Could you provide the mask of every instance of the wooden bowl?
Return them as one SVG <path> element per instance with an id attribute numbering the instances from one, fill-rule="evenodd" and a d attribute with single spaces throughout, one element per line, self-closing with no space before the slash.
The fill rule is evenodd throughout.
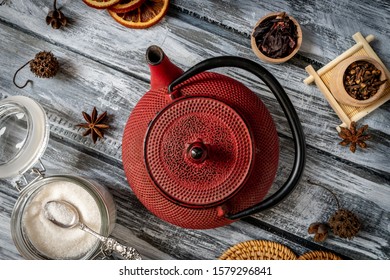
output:
<path id="1" fill-rule="evenodd" d="M 276 17 L 282 14 L 281 12 L 273 12 L 275 13 L 270 13 L 261 18 L 255 25 L 252 32 L 251 37 L 251 46 L 253 51 L 256 55 L 257 57 L 266 62 L 277 64 L 279 64 L 287 61 L 290 59 L 297 53 L 301 46 L 302 42 L 302 31 L 300 26 L 298 22 L 291 16 L 287 14 L 286 14 L 291 20 L 295 25 L 297 28 L 297 43 L 294 50 L 287 56 L 286 57 L 276 58 L 272 58 L 265 55 L 258 49 L 255 38 L 253 35 L 256 29 L 259 25 L 261 23 L 266 19 L 272 17 Z"/>
<path id="2" fill-rule="evenodd" d="M 381 71 L 380 79 L 381 81 L 386 79 L 386 75 L 384 70 L 380 63 L 376 60 L 368 56 L 351 56 L 338 64 L 332 71 L 330 86 L 330 90 L 337 101 L 344 104 L 356 107 L 360 107 L 367 106 L 371 104 L 382 97 L 387 83 L 383 83 L 379 88 L 376 94 L 372 96 L 365 100 L 360 100 L 353 97 L 349 95 L 344 86 L 344 75 L 348 67 L 354 62 L 359 61 L 363 61 L 368 62 L 374 65 L 377 69 Z"/>

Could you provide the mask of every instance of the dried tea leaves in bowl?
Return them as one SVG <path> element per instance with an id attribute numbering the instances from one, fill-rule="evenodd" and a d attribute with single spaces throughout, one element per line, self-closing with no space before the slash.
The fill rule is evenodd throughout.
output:
<path id="1" fill-rule="evenodd" d="M 297 46 L 298 34 L 297 27 L 294 23 L 285 13 L 281 14 L 276 16 L 272 16 L 267 18 L 258 25 L 255 29 L 252 36 L 255 38 L 256 44 L 260 52 L 266 56 L 272 58 L 281 58 L 286 57 L 292 53 Z"/>

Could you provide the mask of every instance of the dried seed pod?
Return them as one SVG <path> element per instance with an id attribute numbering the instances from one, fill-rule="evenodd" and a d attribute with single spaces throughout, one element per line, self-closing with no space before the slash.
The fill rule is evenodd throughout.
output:
<path id="1" fill-rule="evenodd" d="M 50 78 L 54 76 L 58 72 L 59 66 L 58 60 L 56 58 L 51 52 L 42 51 L 42 52 L 37 53 L 35 57 L 30 63 L 30 70 L 37 76 L 41 78 Z"/>
<path id="2" fill-rule="evenodd" d="M 321 223 L 318 228 L 317 232 L 314 237 L 314 241 L 318 242 L 322 242 L 325 241 L 328 236 L 328 230 L 329 226 L 327 224 Z"/>
<path id="3" fill-rule="evenodd" d="M 58 29 L 61 27 L 66 26 L 67 22 L 67 19 L 60 10 L 55 10 L 49 12 L 46 18 L 46 23 L 52 27 L 54 29 Z"/>
<path id="4" fill-rule="evenodd" d="M 17 85 L 15 81 L 17 73 L 28 64 L 30 64 L 30 69 L 37 77 L 44 78 L 50 78 L 55 76 L 59 69 L 59 63 L 57 59 L 51 52 L 43 51 L 36 54 L 34 59 L 31 60 L 26 63 L 15 72 L 13 79 L 13 83 L 19 88 L 23 88 L 32 80 L 27 80 L 27 82 L 22 86 Z"/>
<path id="5" fill-rule="evenodd" d="M 308 232 L 310 234 L 315 234 L 314 241 L 319 242 L 323 242 L 327 238 L 330 231 L 332 231 L 334 235 L 344 238 L 352 239 L 358 233 L 361 228 L 361 223 L 356 215 L 352 212 L 346 209 L 340 207 L 340 203 L 337 197 L 334 192 L 320 184 L 315 183 L 309 180 L 308 182 L 319 187 L 323 188 L 332 194 L 337 204 L 338 210 L 329 218 L 328 223 L 324 223 L 316 222 L 309 225 Z M 360 131 L 364 131 L 365 127 L 358 130 Z"/>
<path id="6" fill-rule="evenodd" d="M 308 233 L 311 234 L 315 234 L 318 230 L 318 228 L 321 223 L 320 222 L 317 222 L 310 224 L 308 229 Z"/>
<path id="7" fill-rule="evenodd" d="M 339 209 L 330 217 L 329 221 L 329 225 L 332 230 L 333 233 L 338 236 L 344 238 L 352 239 L 358 233 L 361 228 L 361 224 L 357 216 L 352 212 L 348 210 L 344 209 Z"/>
<path id="8" fill-rule="evenodd" d="M 314 239 L 314 241 L 318 242 L 322 242 L 325 241 L 328 236 L 328 233 L 329 227 L 327 224 L 318 222 L 314 222 L 316 223 L 313 223 L 309 226 L 308 231 L 309 234 L 315 234 Z"/>
<path id="9" fill-rule="evenodd" d="M 61 9 L 57 9 L 56 4 L 56 2 L 58 1 L 54 0 L 53 9 L 51 12 L 50 10 L 46 17 L 46 21 L 47 25 L 52 25 L 50 26 L 54 29 L 58 29 L 67 25 L 68 21 L 66 17 L 64 15 L 60 10 Z"/>

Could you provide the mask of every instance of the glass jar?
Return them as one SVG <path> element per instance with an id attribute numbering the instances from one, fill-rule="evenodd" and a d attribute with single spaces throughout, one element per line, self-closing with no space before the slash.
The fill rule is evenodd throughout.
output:
<path id="1" fill-rule="evenodd" d="M 50 129 L 47 117 L 42 107 L 36 102 L 29 98 L 21 96 L 10 97 L 0 101 L 0 178 L 11 178 L 25 173 L 35 165 L 46 149 L 49 138 Z"/>
<path id="2" fill-rule="evenodd" d="M 96 204 L 100 221 L 89 221 L 89 225 L 94 222 L 101 227 L 94 230 L 107 237 L 112 231 L 115 223 L 115 206 L 111 195 L 105 188 L 95 182 L 75 176 L 65 175 L 52 176 L 44 177 L 22 189 L 11 216 L 11 231 L 13 240 L 17 248 L 23 257 L 27 259 L 91 259 L 96 257 L 100 252 L 100 241 L 77 228 L 75 229 L 62 229 L 53 224 L 53 226 L 59 234 L 56 236 L 36 236 L 42 232 L 49 230 L 47 228 L 37 231 L 37 227 L 43 227 L 39 223 L 42 218 L 29 214 L 28 209 L 37 205 L 41 204 L 49 200 L 45 197 L 55 192 L 56 188 L 64 186 L 64 183 L 70 183 L 83 189 L 91 198 Z M 69 244 L 89 238 L 89 245 L 88 249 L 79 254 L 73 253 L 68 251 L 63 254 L 59 250 L 63 250 L 67 244 L 57 244 L 57 237 L 59 243 L 64 242 L 64 235 L 70 230 L 74 230 L 79 232 L 78 239 L 67 241 Z M 49 238 L 50 248 L 40 245 L 40 241 L 43 237 L 46 243 Z M 35 218 L 34 225 L 30 223 L 26 222 L 26 218 Z M 37 197 L 44 191 L 44 196 L 41 196 L 38 201 Z M 52 223 L 48 219 L 44 225 Z M 58 196 L 64 197 L 64 193 L 60 193 Z M 76 247 L 84 247 L 80 243 Z M 69 201 L 70 195 L 67 199 L 65 193 L 65 199 Z"/>
<path id="3" fill-rule="evenodd" d="M 102 250 L 100 241 L 77 228 L 67 229 L 62 229 L 45 219 L 43 213 L 43 204 L 49 199 L 55 199 L 74 200 L 84 222 L 89 225 L 95 224 L 94 230 L 106 237 L 111 233 L 115 225 L 116 213 L 115 205 L 112 197 L 108 190 L 96 182 L 72 175 L 61 175 L 45 176 L 45 168 L 39 159 L 43 154 L 48 143 L 50 129 L 46 115 L 42 107 L 32 99 L 21 96 L 13 96 L 0 101 L 0 179 L 20 177 L 15 186 L 20 193 L 11 216 L 11 232 L 14 243 L 21 255 L 27 259 L 92 259 L 97 257 Z M 84 249 L 76 252 L 68 252 L 74 248 L 80 247 Z M 90 209 L 95 213 L 95 217 L 88 213 Z M 71 246 L 73 241 L 78 246 Z M 69 245 L 70 249 L 63 246 Z M 43 228 L 39 224 L 43 222 Z"/>

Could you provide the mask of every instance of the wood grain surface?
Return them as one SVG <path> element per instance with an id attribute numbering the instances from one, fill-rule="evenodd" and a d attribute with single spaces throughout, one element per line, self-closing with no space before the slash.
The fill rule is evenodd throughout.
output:
<path id="1" fill-rule="evenodd" d="M 160 23 L 146 30 L 127 29 L 115 22 L 105 10 L 95 10 L 86 6 L 82 1 L 58 1 L 62 11 L 71 21 L 65 29 L 55 30 L 46 25 L 45 18 L 52 5 L 52 1 L 24 0 L 11 0 L 0 6 L 0 100 L 9 96 L 22 95 L 33 98 L 43 106 L 49 118 L 51 133 L 49 144 L 42 160 L 50 173 L 70 173 L 100 181 L 113 194 L 118 210 L 118 220 L 112 236 L 137 248 L 146 259 L 216 259 L 228 248 L 239 242 L 254 239 L 267 239 L 285 244 L 299 255 L 312 250 L 331 251 L 347 259 L 390 259 L 390 124 L 390 103 L 386 103 L 358 123 L 369 125 L 373 139 L 367 142 L 369 148 L 353 153 L 337 144 L 340 140 L 335 129 L 340 121 L 318 89 L 302 82 L 308 76 L 304 68 L 311 63 L 317 70 L 353 45 L 352 35 L 359 31 L 365 36 L 372 33 L 376 39 L 371 44 L 386 66 L 390 68 L 390 3 L 386 1 L 322 1 L 240 1 L 171 1 L 168 13 Z M 123 129 L 132 110 L 140 98 L 149 90 L 150 72 L 145 60 L 145 50 L 152 44 L 159 45 L 173 62 L 185 70 L 207 58 L 223 55 L 235 55 L 253 60 L 267 68 L 282 84 L 296 109 L 305 133 L 308 151 L 305 173 L 300 183 L 291 195 L 276 207 L 221 228 L 206 230 L 188 230 L 171 225 L 157 218 L 143 207 L 127 184 L 121 161 L 121 145 Z M 297 55 L 287 63 L 277 65 L 265 64 L 255 56 L 250 47 L 250 33 L 257 19 L 272 11 L 287 11 L 299 21 L 303 30 L 303 45 Z M 281 153 L 277 179 L 272 191 L 276 190 L 288 176 L 294 153 L 293 143 L 286 119 L 270 90 L 253 76 L 241 70 L 229 69 L 217 70 L 241 81 L 255 92 L 268 107 L 276 124 L 280 139 Z M 363 223 L 363 228 L 353 240 L 346 240 L 331 235 L 324 243 L 316 243 L 306 231 L 310 223 L 327 220 L 337 208 L 331 194 L 318 185 L 331 189 L 338 197 L 343 207 L 354 211 Z M 10 217 L 18 195 L 11 180 L 0 180 L 0 259 L 22 259 L 11 239 Z M 12 78 L 15 71 L 41 50 L 51 51 L 60 61 L 61 70 L 53 79 L 38 79 L 25 67 L 17 77 L 17 82 L 21 84 L 28 79 L 34 81 L 21 91 L 13 85 Z M 81 111 L 90 112 L 95 105 L 99 112 L 108 111 L 108 120 L 111 126 L 103 139 L 94 144 L 91 139 L 82 137 L 83 130 L 74 125 L 83 121 Z"/>

